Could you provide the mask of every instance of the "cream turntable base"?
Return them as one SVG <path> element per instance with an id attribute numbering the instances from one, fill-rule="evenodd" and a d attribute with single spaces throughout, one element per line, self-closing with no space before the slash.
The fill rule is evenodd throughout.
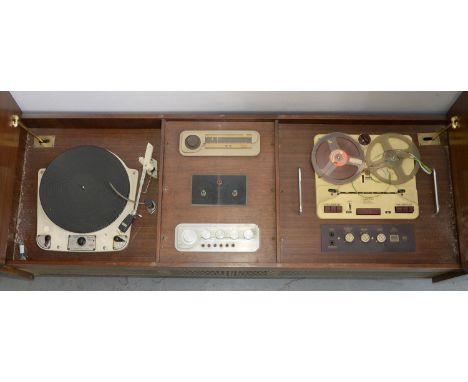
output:
<path id="1" fill-rule="evenodd" d="M 125 217 L 133 212 L 138 181 L 138 171 L 127 168 L 121 159 L 108 150 L 94 146 L 78 146 L 62 153 L 51 162 L 46 169 L 40 169 L 38 173 L 37 212 L 37 244 L 42 250 L 77 252 L 107 252 L 123 250 L 129 244 L 130 228 L 123 232 L 118 227 Z"/>
<path id="2" fill-rule="evenodd" d="M 399 134 L 370 135 L 366 134 L 352 135 L 337 132 L 325 135 L 321 134 L 315 136 L 311 160 L 315 171 L 316 199 L 317 214 L 320 219 L 416 219 L 419 214 L 418 194 L 415 175 L 421 166 L 427 172 L 427 167 L 421 162 L 419 153 L 410 136 Z"/>

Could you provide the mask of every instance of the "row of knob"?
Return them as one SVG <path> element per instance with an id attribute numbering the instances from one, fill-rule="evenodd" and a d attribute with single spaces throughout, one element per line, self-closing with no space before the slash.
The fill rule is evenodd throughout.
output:
<path id="1" fill-rule="evenodd" d="M 350 232 L 346 234 L 344 238 L 347 243 L 351 243 L 354 242 L 355 238 L 354 234 Z M 367 233 L 362 233 L 360 237 L 360 240 L 365 243 L 369 242 L 371 240 L 371 236 Z M 384 243 L 387 239 L 386 235 L 383 233 L 379 233 L 376 238 L 377 242 L 382 243 Z"/>
<path id="2" fill-rule="evenodd" d="M 236 240 L 239 238 L 239 232 L 236 230 L 232 230 L 227 233 L 222 230 L 218 230 L 214 233 L 214 237 L 210 231 L 205 229 L 200 234 L 203 239 L 207 240 L 212 238 L 221 239 L 226 238 Z M 182 231 L 182 238 L 185 243 L 189 245 L 194 244 L 198 239 L 198 235 L 196 231 L 188 229 Z M 246 229 L 242 234 L 242 239 L 250 240 L 254 238 L 254 231 L 251 229 Z"/>

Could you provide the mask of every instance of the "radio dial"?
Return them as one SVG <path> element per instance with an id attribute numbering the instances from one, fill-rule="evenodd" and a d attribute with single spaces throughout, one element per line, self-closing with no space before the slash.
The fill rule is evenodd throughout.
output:
<path id="1" fill-rule="evenodd" d="M 201 140 L 199 136 L 195 135 L 188 135 L 185 140 L 185 144 L 188 149 L 194 150 L 200 147 L 201 143 Z"/>

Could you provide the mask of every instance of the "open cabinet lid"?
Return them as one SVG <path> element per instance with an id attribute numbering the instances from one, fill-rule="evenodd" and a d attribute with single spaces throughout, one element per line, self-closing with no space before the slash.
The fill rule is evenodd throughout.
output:
<path id="1" fill-rule="evenodd" d="M 17 175 L 17 162 L 19 142 L 20 129 L 10 127 L 10 119 L 13 114 L 20 115 L 21 111 L 9 92 L 0 92 L 0 220 L 0 267 L 5 264 L 7 247 L 9 242 L 12 238 L 14 233 L 10 231 L 10 225 L 14 208 L 13 204 L 15 180 Z"/>
<path id="2" fill-rule="evenodd" d="M 459 241 L 460 257 L 463 268 L 468 271 L 468 92 L 463 92 L 451 107 L 447 115 L 449 120 L 456 116 L 458 120 L 457 128 L 449 130 L 450 155 L 451 161 L 452 178 L 458 234 Z"/>

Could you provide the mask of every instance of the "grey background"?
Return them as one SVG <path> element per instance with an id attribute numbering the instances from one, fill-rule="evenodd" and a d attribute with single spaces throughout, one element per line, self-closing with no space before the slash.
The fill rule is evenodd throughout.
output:
<path id="1" fill-rule="evenodd" d="M 468 275 L 434 284 L 428 279 L 214 279 L 192 278 L 155 278 L 121 277 L 38 277 L 33 281 L 29 281 L 0 277 L 0 290 L 77 290 L 81 291 L 90 290 L 140 290 L 175 291 L 195 290 L 199 291 L 214 290 L 226 291 L 233 290 L 313 290 L 402 290 L 468 290 Z"/>
<path id="2" fill-rule="evenodd" d="M 250 113 L 258 112 L 287 113 L 321 113 L 372 114 L 439 114 L 447 111 L 460 93 L 456 91 L 444 92 L 386 92 L 382 91 L 372 92 L 321 92 L 317 91 L 297 92 L 285 91 L 279 92 L 269 91 L 265 92 L 251 91 L 220 91 L 212 92 L 200 91 L 178 92 L 171 91 L 141 92 L 117 92 L 113 91 L 93 92 L 56 92 L 27 92 L 19 91 L 11 93 L 23 112 L 73 112 L 77 113 L 88 112 L 152 112 L 159 113 L 192 112 L 202 112 L 231 113 L 235 112 Z"/>
<path id="3" fill-rule="evenodd" d="M 155 112 L 159 113 L 176 112 L 258 112 L 291 113 L 296 112 L 368 114 L 386 113 L 391 114 L 436 114 L 445 113 L 461 92 L 449 92 L 11 92 L 23 111 L 43 113 L 50 112 Z M 198 279 L 115 277 L 37 277 L 35 281 L 25 281 L 0 276 L 0 290 L 468 290 L 468 276 L 435 284 L 428 279 L 360 279 Z"/>

